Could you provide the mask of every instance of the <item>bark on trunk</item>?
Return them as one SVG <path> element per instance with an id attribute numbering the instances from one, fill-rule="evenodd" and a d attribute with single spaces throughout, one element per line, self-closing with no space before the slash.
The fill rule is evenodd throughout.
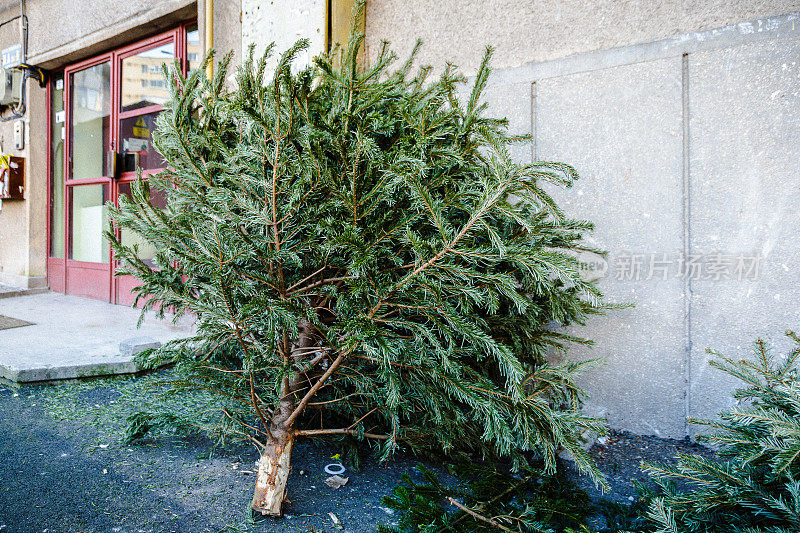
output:
<path id="1" fill-rule="evenodd" d="M 276 409 L 270 422 L 270 432 L 272 436 L 260 458 L 255 490 L 251 507 L 263 515 L 282 516 L 282 504 L 285 498 L 286 487 L 291 468 L 291 455 L 295 437 L 294 422 L 287 423 L 295 407 L 292 392 L 298 389 L 298 384 L 303 375 L 299 373 L 290 378 L 286 377 L 282 387 L 282 399 Z M 301 354 L 314 344 L 312 323 L 302 319 L 298 324 L 299 334 L 297 341 L 292 344 L 292 355 L 296 356 L 298 350 Z"/>
<path id="2" fill-rule="evenodd" d="M 294 439 L 294 431 L 282 431 L 280 435 L 275 435 L 275 440 L 269 443 L 260 458 L 255 490 L 251 507 L 263 515 L 282 516 L 282 504 L 285 498 L 286 487 L 291 468 L 291 456 Z"/>

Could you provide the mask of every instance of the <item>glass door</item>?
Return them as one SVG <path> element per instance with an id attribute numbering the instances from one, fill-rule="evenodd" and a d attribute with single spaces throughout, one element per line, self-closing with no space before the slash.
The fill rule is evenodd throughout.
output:
<path id="1" fill-rule="evenodd" d="M 108 210 L 106 206 L 113 192 L 113 130 L 111 78 L 111 56 L 103 56 L 73 67 L 65 72 L 67 112 L 66 175 L 65 187 L 66 221 L 66 293 L 109 301 L 111 294 L 111 256 L 109 243 L 102 234 L 108 228 Z"/>
<path id="2" fill-rule="evenodd" d="M 164 76 L 162 64 L 171 64 L 178 55 L 178 32 L 171 32 L 121 50 L 116 55 L 119 78 L 119 98 L 116 148 L 119 155 L 119 177 L 115 182 L 114 201 L 118 201 L 119 195 L 130 195 L 132 181 L 136 180 L 139 170 L 144 176 L 163 169 L 165 163 L 153 144 L 152 134 L 156 127 L 156 120 L 169 96 L 168 84 Z M 139 284 L 134 276 L 116 276 L 114 282 L 116 304 L 131 305 L 134 299 L 132 290 Z M 125 228 L 118 236 L 125 245 L 137 244 L 140 258 L 147 263 L 153 259 L 156 250 L 136 234 Z M 166 200 L 156 189 L 151 189 L 151 201 L 155 207 L 166 207 Z"/>
<path id="3" fill-rule="evenodd" d="M 47 164 L 48 162 L 48 208 L 47 212 L 48 232 L 47 247 L 48 251 L 47 268 L 47 278 L 49 287 L 54 291 L 65 293 L 65 202 L 64 198 L 65 190 L 65 175 L 64 170 L 65 156 L 64 151 L 66 136 L 66 120 L 64 94 L 64 77 L 63 72 L 53 72 L 50 76 L 47 101 L 49 141 Z"/>

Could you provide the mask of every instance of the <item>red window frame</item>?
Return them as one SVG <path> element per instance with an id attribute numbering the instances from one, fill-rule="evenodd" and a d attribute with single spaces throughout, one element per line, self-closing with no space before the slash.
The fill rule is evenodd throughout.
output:
<path id="1" fill-rule="evenodd" d="M 63 91 L 65 118 L 64 125 L 66 133 L 64 147 L 63 173 L 64 233 L 64 258 L 51 257 L 52 231 L 52 218 L 53 154 L 52 145 L 54 130 L 52 112 L 53 82 L 48 83 L 46 105 L 48 138 L 47 153 L 47 198 L 46 217 L 47 277 L 51 290 L 96 298 L 114 303 L 130 303 L 130 288 L 134 285 L 133 280 L 112 275 L 117 265 L 111 249 L 107 263 L 90 263 L 70 259 L 70 199 L 69 195 L 72 188 L 81 185 L 101 184 L 109 186 L 108 201 L 117 204 L 119 186 L 136 179 L 137 171 L 123 172 L 116 176 L 104 176 L 75 180 L 71 178 L 70 148 L 73 141 L 71 127 L 71 75 L 87 68 L 109 61 L 111 70 L 111 105 L 109 150 L 121 153 L 120 120 L 163 110 L 162 105 L 153 105 L 129 111 L 121 111 L 122 61 L 145 50 L 173 42 L 175 54 L 184 75 L 188 72 L 187 37 L 189 27 L 196 25 L 196 20 L 179 24 L 175 28 L 67 66 L 63 70 Z M 162 169 L 143 170 L 144 176 Z"/>

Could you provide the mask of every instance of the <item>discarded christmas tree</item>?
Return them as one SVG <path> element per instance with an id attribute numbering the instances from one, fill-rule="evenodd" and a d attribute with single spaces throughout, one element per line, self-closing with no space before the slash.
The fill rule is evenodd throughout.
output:
<path id="1" fill-rule="evenodd" d="M 646 465 L 657 484 L 648 516 L 660 533 L 787 533 L 800 531 L 800 380 L 798 364 L 800 360 L 800 338 L 790 330 L 786 334 L 795 346 L 785 357 L 776 358 L 762 339 L 756 342 L 753 356 L 748 359 L 737 359 L 712 352 L 717 357 L 710 362 L 716 368 L 740 380 L 744 386 L 733 392 L 738 405 L 721 413 L 718 420 L 695 420 L 691 421 L 709 428 L 710 432 L 698 438 L 719 448 L 720 460 L 679 453 L 677 466 Z M 677 486 L 676 480 L 686 484 L 683 488 Z"/>
<path id="2" fill-rule="evenodd" d="M 559 329 L 600 309 L 596 287 L 580 278 L 575 252 L 586 248 L 581 239 L 591 224 L 567 219 L 541 186 L 544 181 L 568 186 L 577 176 L 570 166 L 558 163 L 516 164 L 509 155 L 508 145 L 526 140 L 507 135 L 507 121 L 487 118 L 480 97 L 489 73 L 489 51 L 464 104 L 457 97 L 463 78 L 451 67 L 433 81 L 428 68 L 412 72 L 411 60 L 392 71 L 394 57 L 385 46 L 370 66 L 362 66 L 356 54 L 363 36 L 354 35 L 337 60 L 322 55 L 312 66 L 293 74 L 290 63 L 307 44 L 302 41 L 282 55 L 269 81 L 264 60 L 247 60 L 238 73 L 235 90 L 226 89 L 227 61 L 221 61 L 210 81 L 202 68 L 186 78 L 171 70 L 172 98 L 160 116 L 154 141 L 169 169 L 135 185 L 112 216 L 115 225 L 138 233 L 158 250 L 153 265 L 137 259 L 137 250 L 114 239 L 113 246 L 126 271 L 142 280 L 137 294 L 144 308 L 197 316 L 197 336 L 168 346 L 147 358 L 150 366 L 173 360 L 187 376 L 180 384 L 219 392 L 226 421 L 262 451 L 252 507 L 264 514 L 280 515 L 295 438 L 330 436 L 375 442 L 382 459 L 399 447 L 457 449 L 520 461 L 533 451 L 552 469 L 558 451 L 568 449 L 584 471 L 594 468 L 580 443 L 580 433 L 603 425 L 579 412 L 581 392 L 572 379 L 577 365 L 547 366 L 545 354 L 577 340 Z M 152 187 L 167 197 L 168 207 L 159 211 L 148 202 Z"/>

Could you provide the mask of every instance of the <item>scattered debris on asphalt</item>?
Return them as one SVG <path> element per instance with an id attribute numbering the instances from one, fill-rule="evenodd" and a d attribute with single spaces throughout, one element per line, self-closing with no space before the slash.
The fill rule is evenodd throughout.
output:
<path id="1" fill-rule="evenodd" d="M 346 470 L 343 464 L 339 463 L 332 463 L 325 466 L 324 469 L 325 473 L 332 475 L 338 475 L 343 474 Z"/>
<path id="2" fill-rule="evenodd" d="M 328 514 L 332 521 L 334 526 L 338 529 L 342 530 L 343 529 L 343 525 L 339 519 L 333 512 L 329 512 Z"/>
<path id="3" fill-rule="evenodd" d="M 340 475 L 334 475 L 325 479 L 325 484 L 329 487 L 334 489 L 338 489 L 347 484 L 349 480 L 349 478 L 338 476 Z"/>

